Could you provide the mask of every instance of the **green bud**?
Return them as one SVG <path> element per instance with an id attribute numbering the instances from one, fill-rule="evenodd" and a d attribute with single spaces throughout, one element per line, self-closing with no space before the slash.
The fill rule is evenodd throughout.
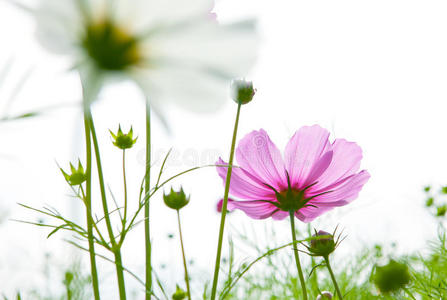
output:
<path id="1" fill-rule="evenodd" d="M 332 253 L 336 248 L 337 244 L 334 240 L 334 239 L 333 235 L 327 232 L 321 230 L 316 233 L 316 234 L 312 236 L 312 238 L 310 242 L 310 247 L 308 247 L 308 249 L 312 255 L 325 257 Z"/>
<path id="2" fill-rule="evenodd" d="M 447 211 L 447 205 L 441 205 L 443 206 L 438 206 L 437 209 L 436 216 L 438 217 L 442 217 L 446 215 Z"/>
<path id="3" fill-rule="evenodd" d="M 239 79 L 237 79 L 232 81 L 231 86 L 232 97 L 233 99 L 236 103 L 245 104 L 251 102 L 257 90 L 253 88 L 253 84 L 251 81 L 247 81 Z"/>
<path id="4" fill-rule="evenodd" d="M 188 294 L 184 291 L 177 285 L 176 287 L 176 291 L 172 296 L 172 300 L 181 300 L 186 299 L 187 295 Z"/>
<path id="5" fill-rule="evenodd" d="M 73 273 L 69 271 L 67 271 L 66 273 L 65 271 L 65 276 L 64 283 L 65 285 L 70 286 L 72 281 L 73 281 L 74 277 Z"/>
<path id="6" fill-rule="evenodd" d="M 441 188 L 441 193 L 443 194 L 447 194 L 447 186 L 445 186 Z"/>
<path id="7" fill-rule="evenodd" d="M 429 186 L 425 186 L 424 189 L 425 192 L 429 192 L 431 188 L 431 186 L 427 185 Z"/>
<path id="8" fill-rule="evenodd" d="M 85 173 L 84 169 L 80 161 L 78 161 L 78 166 L 77 170 L 73 165 L 74 164 L 70 163 L 70 169 L 71 173 L 69 174 L 66 172 L 61 168 L 60 169 L 67 182 L 72 186 L 81 185 L 85 180 L 86 182 L 87 177 Z"/>
<path id="9" fill-rule="evenodd" d="M 177 210 L 181 209 L 189 203 L 190 197 L 187 197 L 184 192 L 182 187 L 179 192 L 175 192 L 171 187 L 171 190 L 169 194 L 164 194 L 163 197 L 165 203 L 169 208 Z"/>
<path id="10" fill-rule="evenodd" d="M 429 197 L 426 201 L 425 205 L 427 206 L 425 207 L 431 207 L 434 203 L 434 199 L 433 197 Z"/>
<path id="11" fill-rule="evenodd" d="M 376 286 L 380 291 L 382 293 L 386 293 L 395 292 L 405 287 L 410 282 L 411 278 L 408 265 L 391 260 L 387 265 L 380 267 L 376 267 L 373 276 L 373 281 Z"/>
<path id="12" fill-rule="evenodd" d="M 113 140 L 113 144 L 117 147 L 123 150 L 126 149 L 132 148 L 132 146 L 136 143 L 137 139 L 138 138 L 133 139 L 133 131 L 132 126 L 130 129 L 128 133 L 124 134 L 121 129 L 120 125 L 117 133 L 115 135 L 110 129 L 109 131 L 111 135 Z"/>

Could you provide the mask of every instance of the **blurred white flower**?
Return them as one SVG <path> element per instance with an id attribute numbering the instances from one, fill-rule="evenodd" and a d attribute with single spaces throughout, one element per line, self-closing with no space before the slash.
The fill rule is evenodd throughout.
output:
<path id="1" fill-rule="evenodd" d="M 37 25 L 36 35 L 41 44 L 52 52 L 69 56 L 80 73 L 84 84 L 89 84 L 93 81 L 99 82 L 99 87 L 112 78 L 130 79 L 138 84 L 149 99 L 151 106 L 157 110 L 166 103 L 172 103 L 193 111 L 204 112 L 216 110 L 227 98 L 230 79 L 245 76 L 255 61 L 257 39 L 252 21 L 226 25 L 219 24 L 211 14 L 213 0 L 44 0 L 40 0 L 40 4 L 35 10 Z"/>

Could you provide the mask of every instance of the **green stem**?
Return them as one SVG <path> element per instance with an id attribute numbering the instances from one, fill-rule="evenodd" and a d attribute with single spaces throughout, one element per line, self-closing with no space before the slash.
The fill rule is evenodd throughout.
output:
<path id="1" fill-rule="evenodd" d="M 145 280 L 146 296 L 146 300 L 150 300 L 151 296 L 152 286 L 152 276 L 151 253 L 150 221 L 149 218 L 150 210 L 149 201 L 146 201 L 144 207 L 144 218 L 145 240 L 145 254 L 146 276 Z M 147 99 L 146 102 L 146 157 L 145 180 L 145 196 L 149 195 L 150 189 L 150 178 L 151 156 L 151 116 L 150 105 Z"/>
<path id="2" fill-rule="evenodd" d="M 91 204 L 90 207 L 87 205 L 86 195 L 82 186 L 81 184 L 80 187 L 80 188 L 82 200 L 83 202 L 86 206 L 87 212 L 87 216 L 90 220 L 90 221 L 93 226 L 93 227 L 99 236 L 100 241 L 101 243 L 100 244 L 102 245 L 109 250 L 110 250 L 110 248 L 108 244 L 101 233 L 101 232 L 97 226 L 92 216 L 91 209 Z"/>
<path id="3" fill-rule="evenodd" d="M 329 261 L 329 257 L 327 256 L 325 256 L 324 259 L 326 263 L 327 268 L 329 272 L 334 285 L 338 296 L 340 300 L 344 299 L 343 298 L 342 294 L 336 280 L 335 276 L 333 272 Z"/>
<path id="4" fill-rule="evenodd" d="M 104 215 L 105 220 L 108 234 L 113 248 L 116 244 L 116 243 L 111 223 L 106 196 L 105 189 L 104 179 L 103 174 L 98 142 L 95 128 L 92 115 L 89 109 L 86 114 L 87 114 L 87 119 L 90 127 L 94 149 L 98 174 L 99 183 L 103 209 Z"/>
<path id="5" fill-rule="evenodd" d="M 66 288 L 67 300 L 72 300 L 72 293 L 71 291 L 70 286 L 67 282 L 66 284 Z"/>
<path id="6" fill-rule="evenodd" d="M 409 289 L 405 287 L 403 287 L 403 289 L 408 295 L 411 299 L 416 300 L 415 296 L 411 293 Z"/>
<path id="7" fill-rule="evenodd" d="M 183 262 L 185 274 L 185 279 L 187 290 L 188 299 L 191 300 L 190 285 L 189 281 L 189 277 L 187 269 L 187 265 L 185 253 L 184 249 L 183 238 L 182 234 L 180 218 L 180 213 L 178 209 L 177 212 L 177 217 L 178 221 L 179 235 L 181 246 Z"/>
<path id="8" fill-rule="evenodd" d="M 125 160 L 125 149 L 123 149 L 123 160 L 122 164 L 123 172 L 123 176 L 124 194 L 124 207 L 123 226 L 123 231 L 125 228 L 127 216 L 127 208 L 128 203 L 127 190 L 127 185 L 126 174 L 125 167 L 126 169 Z"/>
<path id="9" fill-rule="evenodd" d="M 216 296 L 219 272 L 220 268 L 221 254 L 223 238 L 225 222 L 229 192 L 233 163 L 234 153 L 236 141 L 239 120 L 241 108 L 241 104 L 239 102 L 237 109 L 236 119 L 234 127 L 228 167 L 226 179 L 224 197 L 222 207 L 220 226 L 219 233 L 218 244 L 216 258 L 213 282 L 211 296 L 211 300 L 215 300 Z"/>
<path id="10" fill-rule="evenodd" d="M 121 244 L 117 244 L 113 231 L 109 214 L 106 196 L 104 179 L 100 155 L 99 147 L 92 115 L 91 114 L 90 110 L 87 110 L 87 115 L 92 137 L 95 153 L 98 175 L 99 182 L 105 221 L 110 241 L 112 246 L 112 250 L 115 256 L 115 261 L 119 288 L 120 300 L 125 300 L 126 298 L 123 269 L 121 255 Z"/>
<path id="11" fill-rule="evenodd" d="M 310 279 L 311 289 L 317 289 L 318 287 L 318 271 L 316 267 L 316 263 L 315 258 L 314 256 L 311 256 L 311 261 L 312 273 Z M 312 236 L 312 232 L 310 223 L 308 223 L 307 230 L 307 232 L 308 236 Z"/>
<path id="12" fill-rule="evenodd" d="M 126 298 L 125 284 L 124 277 L 124 268 L 122 263 L 121 252 L 119 248 L 117 248 L 114 252 L 117 277 L 118 284 L 119 290 L 120 300 L 125 300 Z"/>
<path id="13" fill-rule="evenodd" d="M 84 125 L 85 129 L 86 149 L 86 188 L 85 201 L 86 207 L 87 229 L 89 252 L 90 257 L 91 273 L 93 290 L 94 298 L 96 300 L 100 299 L 99 287 L 95 253 L 93 235 L 93 219 L 91 213 L 91 180 L 92 158 L 91 140 L 90 129 L 88 120 L 87 115 L 88 108 L 84 108 Z"/>
<path id="14" fill-rule="evenodd" d="M 302 269 L 300 262 L 298 250 L 296 249 L 297 245 L 297 242 L 295 230 L 295 225 L 294 218 L 295 220 L 294 211 L 290 211 L 290 215 L 291 229 L 293 242 L 294 248 L 294 253 L 296 265 L 301 285 L 303 295 L 303 299 L 306 300 L 308 299 L 307 294 L 305 282 Z"/>

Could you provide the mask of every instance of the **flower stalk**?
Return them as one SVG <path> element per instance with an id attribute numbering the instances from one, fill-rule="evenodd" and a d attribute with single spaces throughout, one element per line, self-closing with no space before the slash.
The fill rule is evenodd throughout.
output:
<path id="1" fill-rule="evenodd" d="M 117 276 L 120 298 L 120 300 L 125 300 L 126 296 L 124 278 L 124 271 L 122 263 L 121 252 L 121 244 L 117 244 L 113 231 L 110 218 L 106 196 L 104 178 L 103 174 L 100 154 L 99 150 L 99 146 L 97 138 L 94 124 L 90 109 L 88 108 L 86 112 L 87 121 L 90 128 L 94 148 L 97 167 L 100 190 L 105 221 L 113 253 L 114 253 Z"/>
<path id="2" fill-rule="evenodd" d="M 150 204 L 148 198 L 144 205 L 144 220 L 145 242 L 145 261 L 146 271 L 145 278 L 146 300 L 151 300 L 152 282 L 152 274 L 151 255 L 151 251 L 150 222 Z M 144 190 L 145 198 L 149 195 L 150 191 L 150 178 L 151 156 L 151 114 L 150 105 L 148 100 L 146 100 L 146 155 L 145 180 Z"/>
<path id="3" fill-rule="evenodd" d="M 232 172 L 233 163 L 235 148 L 238 127 L 240 114 L 242 103 L 238 102 L 236 118 L 234 127 L 228 167 L 225 185 L 224 199 L 223 200 L 221 217 L 219 233 L 218 244 L 216 258 L 214 273 L 212 289 L 211 296 L 211 300 L 215 300 L 216 297 L 218 278 L 220 268 L 221 254 L 223 238 L 225 222 L 229 193 L 231 176 Z"/>
<path id="4" fill-rule="evenodd" d="M 92 157 L 91 140 L 90 129 L 85 106 L 84 108 L 84 125 L 85 129 L 86 149 L 86 160 L 87 164 L 86 169 L 86 190 L 84 200 L 85 198 L 86 212 L 87 224 L 88 246 L 89 254 L 90 258 L 91 272 L 94 300 L 100 300 L 99 285 L 98 280 L 98 276 L 96 264 L 96 259 L 94 247 L 93 232 L 93 219 L 91 213 L 91 177 Z"/>
<path id="5" fill-rule="evenodd" d="M 290 218 L 291 228 L 292 238 L 294 249 L 294 253 L 297 270 L 299 277 L 303 295 L 303 299 L 306 300 L 308 299 L 307 294 L 307 292 L 304 278 L 302 268 L 300 262 L 298 250 L 294 247 L 297 247 L 297 242 L 295 230 L 294 213 L 294 211 L 290 211 Z"/>
<path id="6" fill-rule="evenodd" d="M 329 260 L 329 256 L 327 255 L 323 257 L 326 263 L 327 268 L 329 272 L 335 288 L 339 299 L 342 300 L 343 300 L 343 296 L 339 287 L 332 269 Z"/>
<path id="7" fill-rule="evenodd" d="M 122 166 L 123 172 L 123 178 L 124 196 L 124 211 L 122 223 L 123 227 L 123 230 L 125 230 L 126 222 L 127 218 L 128 202 L 127 191 L 127 187 L 126 170 L 125 172 L 126 167 L 125 160 L 126 162 L 126 157 L 125 155 L 126 151 L 124 148 L 123 150 Z"/>
<path id="8" fill-rule="evenodd" d="M 187 295 L 189 300 L 191 300 L 191 294 L 190 289 L 189 276 L 187 268 L 187 264 L 185 252 L 184 248 L 182 232 L 181 227 L 180 215 L 180 211 L 181 210 L 177 209 L 177 216 L 179 233 L 179 237 L 181 246 L 183 262 L 185 274 L 185 280 L 187 291 Z"/>

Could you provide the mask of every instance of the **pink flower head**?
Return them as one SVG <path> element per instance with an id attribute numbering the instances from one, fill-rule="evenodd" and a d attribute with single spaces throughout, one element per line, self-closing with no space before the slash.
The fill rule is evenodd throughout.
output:
<path id="1" fill-rule="evenodd" d="M 253 219 L 264 219 L 270 217 L 276 220 L 285 219 L 292 210 L 296 217 L 304 222 L 310 222 L 322 214 L 336 207 L 345 205 L 354 200 L 371 175 L 365 170 L 359 171 L 362 154 L 361 148 L 355 143 L 340 139 L 336 139 L 332 144 L 329 140 L 329 132 L 317 125 L 301 127 L 289 141 L 284 152 L 284 157 L 263 129 L 249 133 L 240 141 L 236 151 L 236 157 L 239 167 L 233 167 L 230 185 L 230 195 L 241 200 L 229 199 L 227 207 L 228 211 L 240 209 Z M 228 167 L 220 166 L 216 170 L 225 183 Z M 223 160 L 219 158 L 218 165 L 225 165 Z"/>

